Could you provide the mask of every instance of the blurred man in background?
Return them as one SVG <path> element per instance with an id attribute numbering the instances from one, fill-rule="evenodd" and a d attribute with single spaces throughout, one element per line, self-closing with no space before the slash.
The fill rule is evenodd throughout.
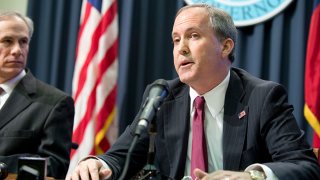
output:
<path id="1" fill-rule="evenodd" d="M 70 159 L 71 141 L 74 113 L 74 108 L 73 99 L 63 92 L 35 78 L 26 67 L 30 41 L 33 33 L 33 23 L 31 19 L 15 12 L 0 12 L 0 162 L 5 163 L 8 167 L 9 172 L 16 173 L 18 172 L 17 166 L 19 157 L 42 157 L 47 159 L 47 168 L 48 175 L 57 178 L 64 178 L 68 169 Z"/>

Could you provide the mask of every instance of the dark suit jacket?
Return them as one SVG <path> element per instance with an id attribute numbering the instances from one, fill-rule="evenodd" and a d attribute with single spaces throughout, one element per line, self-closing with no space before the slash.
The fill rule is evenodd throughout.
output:
<path id="1" fill-rule="evenodd" d="M 261 163 L 267 165 L 276 175 L 280 180 L 285 179 L 320 179 L 320 169 L 312 150 L 305 140 L 304 133 L 300 130 L 292 113 L 293 108 L 287 101 L 287 95 L 285 89 L 280 85 L 269 81 L 265 81 L 254 77 L 241 69 L 232 68 L 230 79 L 225 98 L 223 133 L 223 160 L 224 170 L 230 170 L 239 171 L 243 170 L 248 166 L 255 163 Z M 163 179 L 181 179 L 184 172 L 187 152 L 190 115 L 190 108 L 189 87 L 176 79 L 169 82 L 170 93 L 157 113 L 155 118 L 158 132 L 155 143 L 156 150 L 155 163 Z M 111 167 L 115 180 L 121 174 L 128 148 L 133 138 L 135 129 L 138 119 L 136 118 L 131 126 L 129 126 L 119 139 L 105 155 L 99 156 Z M 128 176 L 132 176 L 143 167 L 146 161 L 149 143 L 148 133 L 144 133 L 140 138 L 133 152 L 128 170 Z M 243 111 L 247 112 L 245 116 L 239 119 L 239 113 Z M 148 93 L 150 85 L 144 95 L 144 100 Z"/>
<path id="2" fill-rule="evenodd" d="M 68 169 L 70 158 L 71 142 L 74 113 L 74 106 L 72 98 L 61 91 L 38 80 L 27 70 L 27 75 L 19 82 L 6 102 L 0 111 L 0 161 L 7 164 L 10 172 L 17 172 L 17 166 L 18 158 L 22 156 L 30 156 L 43 157 L 47 158 L 48 168 L 48 176 L 52 176 L 58 178 L 64 178 Z"/>

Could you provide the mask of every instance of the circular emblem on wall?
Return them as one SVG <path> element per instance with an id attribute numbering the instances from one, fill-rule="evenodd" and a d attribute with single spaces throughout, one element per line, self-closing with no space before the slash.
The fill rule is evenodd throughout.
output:
<path id="1" fill-rule="evenodd" d="M 232 17 L 234 21 L 235 25 L 239 27 L 253 25 L 265 21 L 273 17 L 279 13 L 289 5 L 293 0 L 185 0 L 186 3 L 189 4 L 203 3 L 223 9 L 229 13 Z"/>

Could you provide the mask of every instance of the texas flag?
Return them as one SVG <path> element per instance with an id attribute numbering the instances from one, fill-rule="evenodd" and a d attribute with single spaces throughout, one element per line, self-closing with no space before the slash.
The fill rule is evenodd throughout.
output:
<path id="1" fill-rule="evenodd" d="M 306 56 L 305 73 L 305 97 L 304 114 L 307 120 L 311 126 L 314 130 L 313 147 L 318 148 L 320 147 L 320 0 L 314 0 L 314 6 L 313 13 L 311 19 L 309 33 L 307 48 Z"/>

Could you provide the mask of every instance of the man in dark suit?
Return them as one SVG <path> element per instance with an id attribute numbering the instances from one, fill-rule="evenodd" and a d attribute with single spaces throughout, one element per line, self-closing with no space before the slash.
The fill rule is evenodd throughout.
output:
<path id="1" fill-rule="evenodd" d="M 36 79 L 26 67 L 29 44 L 33 31 L 33 25 L 32 20 L 15 12 L 1 12 L 0 15 L 0 162 L 5 163 L 8 167 L 9 172 L 17 173 L 18 157 L 42 157 L 47 159 L 47 168 L 48 176 L 59 178 L 64 178 L 67 172 L 70 160 L 71 140 L 73 124 L 74 111 L 74 107 L 72 98 L 61 91 Z"/>
<path id="2" fill-rule="evenodd" d="M 177 14 L 172 31 L 174 63 L 179 79 L 168 81 L 169 89 L 169 94 L 164 101 L 154 120 L 157 125 L 157 135 L 155 141 L 155 159 L 154 163 L 161 179 L 180 179 L 187 175 L 197 179 L 310 179 L 320 179 L 320 168 L 312 150 L 305 139 L 304 133 L 300 130 L 292 113 L 293 108 L 287 101 L 287 94 L 284 87 L 276 83 L 259 79 L 240 69 L 231 67 L 234 57 L 234 48 L 236 41 L 236 29 L 230 16 L 222 10 L 205 5 L 197 5 L 185 6 Z M 134 138 L 136 127 L 139 121 L 140 111 L 134 121 L 119 138 L 109 151 L 102 155 L 95 157 L 89 157 L 81 161 L 73 173 L 66 179 L 87 179 L 90 175 L 93 180 L 106 178 L 118 179 L 123 171 L 128 150 Z M 136 174 L 146 164 L 150 136 L 145 131 L 139 139 L 131 155 L 131 159 L 125 179 Z M 204 106 L 201 111 L 204 126 L 197 130 L 192 116 L 198 114 L 198 109 L 194 106 L 199 98 L 204 100 Z M 205 146 L 197 144 L 203 137 L 194 135 L 200 132 L 204 134 L 206 142 Z M 144 94 L 143 103 L 147 97 L 152 86 L 148 86 Z M 198 149 L 202 149 L 199 154 L 194 154 Z"/>

